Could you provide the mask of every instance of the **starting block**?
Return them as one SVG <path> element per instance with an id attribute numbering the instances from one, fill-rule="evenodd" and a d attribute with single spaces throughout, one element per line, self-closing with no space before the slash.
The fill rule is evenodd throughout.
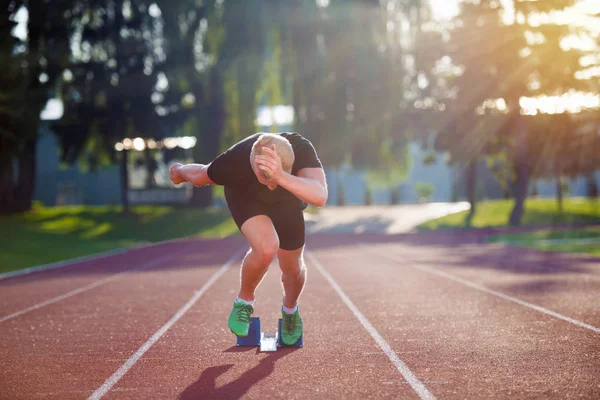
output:
<path id="1" fill-rule="evenodd" d="M 274 352 L 280 347 L 287 347 L 296 348 L 303 347 L 303 334 L 300 338 L 297 343 L 291 346 L 285 345 L 281 340 L 280 334 L 282 326 L 282 319 L 279 319 L 278 326 L 278 330 L 273 334 L 261 332 L 261 327 L 260 318 L 256 317 L 252 317 L 251 319 L 248 336 L 244 337 L 236 337 L 236 346 L 245 346 L 249 347 L 260 346 L 260 352 Z"/>

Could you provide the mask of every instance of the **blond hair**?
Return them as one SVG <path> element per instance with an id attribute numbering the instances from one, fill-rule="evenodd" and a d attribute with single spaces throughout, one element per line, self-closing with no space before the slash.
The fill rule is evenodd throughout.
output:
<path id="1" fill-rule="evenodd" d="M 254 156 L 259 155 L 263 155 L 262 147 L 271 147 L 271 145 L 276 145 L 276 152 L 282 162 L 282 170 L 288 173 L 291 173 L 295 157 L 293 149 L 289 141 L 285 138 L 277 134 L 267 133 L 261 133 L 259 137 L 254 144 L 252 148 L 252 155 L 251 153 L 252 162 L 254 162 Z"/>

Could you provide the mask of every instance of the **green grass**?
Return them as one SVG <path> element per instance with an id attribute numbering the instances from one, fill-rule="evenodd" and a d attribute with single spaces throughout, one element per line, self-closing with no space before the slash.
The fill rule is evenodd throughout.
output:
<path id="1" fill-rule="evenodd" d="M 596 256 L 600 256 L 600 227 L 588 227 L 590 228 L 567 230 L 540 230 L 531 232 L 516 234 L 503 234 L 491 236 L 488 240 L 490 242 L 501 242 L 522 247 L 539 249 L 549 251 L 560 251 L 565 252 L 584 253 Z M 547 240 L 564 240 L 566 243 L 548 243 Z M 582 241 L 594 240 L 594 243 L 586 243 Z"/>
<path id="2" fill-rule="evenodd" d="M 162 206 L 136 206 L 131 208 L 135 215 L 123 215 L 118 207 L 69 206 L 48 208 L 36 206 L 32 211 L 20 215 L 0 218 L 0 273 L 32 266 L 49 263 L 143 243 L 155 242 L 188 236 L 209 237 L 227 237 L 238 233 L 237 228 L 227 211 L 208 210 Z"/>
<path id="3" fill-rule="evenodd" d="M 522 226 L 543 226 L 600 223 L 600 199 L 592 200 L 585 198 L 566 198 L 563 205 L 564 211 L 559 214 L 556 199 L 527 199 L 525 206 L 525 211 L 522 221 Z M 508 225 L 509 218 L 514 202 L 510 200 L 496 200 L 482 202 L 477 205 L 476 213 L 470 224 L 465 223 L 468 211 L 454 214 L 426 222 L 417 228 L 421 230 L 497 227 L 503 227 Z"/>

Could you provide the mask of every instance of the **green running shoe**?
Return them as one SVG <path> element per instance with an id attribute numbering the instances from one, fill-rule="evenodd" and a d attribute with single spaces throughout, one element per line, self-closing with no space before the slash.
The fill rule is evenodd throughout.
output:
<path id="1" fill-rule="evenodd" d="M 230 329 L 236 336 L 240 337 L 244 337 L 248 336 L 249 328 L 251 319 L 250 318 L 254 311 L 253 306 L 247 304 L 242 302 L 235 301 L 228 321 L 228 325 Z"/>
<path id="2" fill-rule="evenodd" d="M 302 335 L 303 331 L 302 321 L 299 314 L 299 307 L 294 314 L 289 314 L 282 310 L 282 324 L 281 341 L 286 345 L 290 346 L 296 344 Z"/>

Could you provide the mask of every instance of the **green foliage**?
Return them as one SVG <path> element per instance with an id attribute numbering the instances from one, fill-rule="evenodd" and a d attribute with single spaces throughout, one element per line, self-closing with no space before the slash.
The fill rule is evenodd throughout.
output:
<path id="1" fill-rule="evenodd" d="M 435 190 L 434 186 L 430 183 L 422 182 L 419 182 L 415 183 L 415 191 L 419 199 L 422 200 L 426 201 L 430 200 L 433 195 Z"/>
<path id="2" fill-rule="evenodd" d="M 542 226 L 578 224 L 600 224 L 600 199 L 590 200 L 583 198 L 572 198 L 565 199 L 563 206 L 564 210 L 561 214 L 554 199 L 527 199 L 526 208 L 522 222 L 523 226 Z M 478 206 L 477 211 L 472 220 L 470 227 L 477 228 L 509 226 L 509 216 L 514 205 L 514 200 L 494 200 L 481 202 Z M 464 222 L 469 212 L 465 211 L 433 220 L 419 226 L 419 230 L 448 229 L 464 228 Z"/>
<path id="3" fill-rule="evenodd" d="M 583 253 L 600 256 L 600 228 L 596 227 L 572 230 L 539 230 L 532 232 L 517 234 L 508 234 L 494 235 L 487 240 L 495 243 L 506 243 L 513 246 L 532 248 L 549 251 L 555 251 L 579 253 Z"/>
<path id="4" fill-rule="evenodd" d="M 133 215 L 122 215 L 120 207 L 110 207 L 69 206 L 47 208 L 38 206 L 30 212 L 10 217 L 0 217 L 0 252 L 3 256 L 0 260 L 0 273 L 32 266 L 59 261 L 139 244 L 192 236 L 203 237 L 225 237 L 237 234 L 238 230 L 228 212 L 215 210 L 203 210 L 162 206 L 132 206 Z M 31 252 L 31 242 L 44 247 L 44 252 Z"/>

